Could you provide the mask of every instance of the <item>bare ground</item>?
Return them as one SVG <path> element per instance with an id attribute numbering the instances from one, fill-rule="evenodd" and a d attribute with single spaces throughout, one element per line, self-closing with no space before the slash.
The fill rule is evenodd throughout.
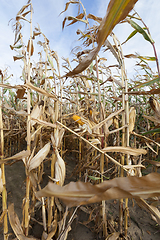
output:
<path id="1" fill-rule="evenodd" d="M 83 206 L 77 210 L 76 217 L 71 226 L 71 230 L 68 235 L 68 240 L 91 240 L 105 239 L 102 235 L 101 227 L 99 219 L 100 204 L 95 204 L 91 206 Z M 128 230 L 128 239 L 139 240 L 160 240 L 160 227 L 152 219 L 150 214 L 141 208 L 136 204 L 134 200 L 129 200 L 129 207 Z M 8 202 L 14 203 L 15 212 L 17 213 L 21 222 L 22 218 L 22 205 L 25 194 L 25 172 L 23 163 L 20 161 L 10 166 L 6 166 L 6 182 L 8 197 Z M 118 220 L 119 212 L 119 205 L 117 200 L 112 201 L 106 201 L 106 213 L 108 221 L 108 232 L 114 229 L 117 230 L 119 219 Z M 66 159 L 67 176 L 66 183 L 70 182 L 72 180 L 76 180 L 74 177 L 70 178 L 72 172 L 76 163 L 74 157 L 68 156 Z M 43 230 L 42 226 L 32 221 L 31 222 L 31 229 L 30 233 L 40 240 Z M 3 227 L 1 223 L 0 239 L 3 239 Z M 13 234 L 8 239 L 14 239 L 15 237 L 12 231 L 9 227 L 9 232 Z M 44 179 L 48 180 L 47 173 L 44 173 Z M 40 213 L 36 213 L 39 218 L 38 220 L 41 220 Z M 49 172 L 48 162 L 47 164 L 48 171 Z M 89 214 L 92 210 L 93 214 Z"/>

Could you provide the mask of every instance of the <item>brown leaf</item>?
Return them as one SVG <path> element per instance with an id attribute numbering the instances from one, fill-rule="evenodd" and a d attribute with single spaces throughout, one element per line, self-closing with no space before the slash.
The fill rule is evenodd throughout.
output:
<path id="1" fill-rule="evenodd" d="M 102 19 L 101 17 L 98 17 L 92 14 L 88 14 L 87 17 L 88 18 L 89 18 L 98 22 L 101 23 Z"/>
<path id="2" fill-rule="evenodd" d="M 83 19 L 84 15 L 84 13 L 79 14 L 78 16 L 74 17 L 72 22 L 67 25 L 68 26 L 73 24 L 77 22 L 78 20 Z M 68 20 L 69 20 L 69 19 L 68 18 Z"/>
<path id="3" fill-rule="evenodd" d="M 147 95 L 156 94 L 160 94 L 160 88 L 156 89 L 153 89 L 149 91 L 133 91 L 127 93 L 130 95 Z"/>
<path id="4" fill-rule="evenodd" d="M 10 157 L 6 158 L 2 160 L 0 160 L 0 163 L 3 163 L 10 160 L 21 160 L 22 158 L 26 158 L 30 155 L 30 151 L 28 150 L 24 150 Z"/>
<path id="5" fill-rule="evenodd" d="M 147 162 L 157 167 L 160 167 L 160 162 L 152 160 L 144 160 Z"/>
<path id="6" fill-rule="evenodd" d="M 31 3 L 24 5 L 17 14 L 18 15 L 22 14 L 27 7 L 31 5 Z"/>
<path id="7" fill-rule="evenodd" d="M 19 60 L 24 58 L 24 56 L 22 55 L 16 55 L 18 56 L 13 56 L 14 61 Z"/>
<path id="8" fill-rule="evenodd" d="M 143 117 L 147 118 L 147 119 L 156 123 L 156 124 L 160 124 L 160 119 L 156 118 L 157 117 L 151 116 L 143 115 Z"/>
<path id="9" fill-rule="evenodd" d="M 37 240 L 34 238 L 30 237 L 26 237 L 23 232 L 19 219 L 17 215 L 14 211 L 14 204 L 10 204 L 8 207 L 8 211 L 9 221 L 12 228 L 17 238 L 17 239 L 22 240 Z"/>
<path id="10" fill-rule="evenodd" d="M 39 88 L 30 83 L 26 83 L 24 86 L 24 87 L 29 88 L 35 91 L 37 91 L 37 92 L 50 98 L 52 98 L 56 100 L 56 96 L 47 92 L 46 90 Z"/>
<path id="11" fill-rule="evenodd" d="M 92 62 L 96 57 L 96 56 L 98 53 L 100 49 L 100 47 L 96 47 L 98 48 L 95 48 L 91 51 L 90 52 L 85 58 L 83 58 L 79 65 L 71 71 L 62 77 L 70 77 L 79 73 L 80 73 L 86 69 Z"/>
<path id="12" fill-rule="evenodd" d="M 27 47 L 27 51 L 29 54 L 29 50 L 32 52 L 30 53 L 32 57 L 34 51 L 33 40 L 31 40 L 29 38 Z M 31 45 L 30 42 L 30 40 L 31 41 Z M 30 46 L 31 47 L 31 51 L 30 48 Z"/>
<path id="13" fill-rule="evenodd" d="M 22 99 L 25 93 L 25 89 L 18 89 L 16 92 L 17 96 L 16 94 L 16 98 Z"/>
<path id="14" fill-rule="evenodd" d="M 115 232 L 111 234 L 104 240 L 115 240 L 119 239 L 120 232 L 119 234 L 119 232 Z"/>
<path id="15" fill-rule="evenodd" d="M 115 178 L 96 185 L 92 185 L 91 183 L 77 182 L 72 182 L 62 187 L 50 181 L 47 186 L 40 191 L 37 192 L 36 195 L 38 198 L 43 197 L 50 197 L 54 196 L 62 199 L 65 204 L 70 207 L 75 206 L 92 203 L 99 202 L 103 200 L 119 199 L 124 198 L 147 198 L 156 196 L 160 196 L 160 174 L 156 173 L 152 173 L 142 177 L 138 177 L 134 176 Z"/>
<path id="16" fill-rule="evenodd" d="M 69 7 L 70 3 L 73 4 L 79 4 L 79 1 L 71 1 L 73 0 L 70 1 L 66 3 L 64 11 L 63 11 L 59 14 L 65 13 L 63 12 L 67 11 L 68 7 Z"/>
<path id="17" fill-rule="evenodd" d="M 70 77 L 74 75 L 78 74 L 85 70 L 92 62 L 95 58 L 104 42 L 115 26 L 117 24 L 127 16 L 127 15 L 132 9 L 137 1 L 138 0 L 127 0 L 123 1 L 117 0 L 110 0 L 110 2 L 108 6 L 107 12 L 101 23 L 99 27 L 97 38 L 98 46 L 94 49 L 84 58 L 82 60 L 77 67 L 62 77 Z"/>

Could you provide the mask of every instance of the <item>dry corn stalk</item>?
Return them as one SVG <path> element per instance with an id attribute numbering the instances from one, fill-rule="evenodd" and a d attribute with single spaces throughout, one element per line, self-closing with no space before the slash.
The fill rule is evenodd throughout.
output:
<path id="1" fill-rule="evenodd" d="M 2 171 L 0 167 L 0 194 L 3 190 L 3 184 L 2 175 Z"/>

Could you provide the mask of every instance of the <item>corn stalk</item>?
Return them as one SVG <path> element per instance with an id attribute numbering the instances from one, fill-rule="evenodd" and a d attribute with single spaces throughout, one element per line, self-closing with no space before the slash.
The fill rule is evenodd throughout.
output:
<path id="1" fill-rule="evenodd" d="M 3 227 L 4 240 L 8 240 L 8 230 L 7 213 L 7 192 L 6 187 L 5 170 L 4 163 L 1 164 L 2 178 L 3 185 L 2 196 L 2 204 L 4 216 L 3 218 L 4 228 Z M 1 87 L 0 90 L 0 140 L 1 138 L 0 147 L 1 148 L 0 155 L 0 156 L 1 161 L 4 157 L 4 143 L 3 126 L 2 112 L 3 102 L 3 91 Z M 1 72 L 1 83 L 3 83 L 3 75 Z"/>
<path id="2" fill-rule="evenodd" d="M 30 191 L 30 180 L 27 168 L 26 171 L 26 195 L 25 208 L 24 215 L 25 213 L 24 225 L 25 231 L 25 235 L 28 236 L 29 226 L 29 219 L 30 221 L 29 211 Z M 30 114 L 31 98 L 30 93 L 31 95 L 31 90 L 29 89 L 27 89 L 27 111 L 28 115 L 27 124 L 27 150 L 31 151 L 31 131 Z M 32 41 L 32 18 L 33 10 L 32 1 L 30 7 L 31 12 L 30 19 L 30 35 L 29 48 L 28 65 L 28 76 L 27 83 L 30 83 L 30 64 Z"/>

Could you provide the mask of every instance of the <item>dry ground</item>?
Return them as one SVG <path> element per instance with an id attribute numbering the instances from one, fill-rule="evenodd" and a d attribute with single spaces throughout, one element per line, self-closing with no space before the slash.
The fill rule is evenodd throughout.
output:
<path id="1" fill-rule="evenodd" d="M 130 200 L 129 203 L 128 239 L 139 240 L 160 240 L 160 227 L 151 219 L 151 215 L 144 210 L 139 207 L 134 201 Z M 84 206 L 77 211 L 77 216 L 74 221 L 72 225 L 72 230 L 70 231 L 67 240 L 85 240 L 104 239 L 102 236 L 101 231 L 98 232 L 96 221 L 96 215 L 98 215 L 99 209 L 99 203 L 91 206 Z M 23 163 L 20 161 L 10 166 L 6 166 L 6 175 L 8 198 L 8 202 L 13 202 L 15 207 L 15 211 L 18 215 L 21 221 L 22 219 L 22 204 L 25 193 L 25 174 L 24 167 Z M 109 220 L 109 225 L 115 228 L 118 224 L 118 201 L 114 200 L 115 201 L 106 201 L 106 209 L 107 217 Z M 73 180 L 77 180 L 73 177 L 69 178 L 73 169 L 76 164 L 74 156 L 67 155 L 66 160 L 67 175 L 66 182 Z M 43 230 L 41 226 L 36 223 L 31 221 L 32 228 L 30 233 L 34 234 L 34 237 L 41 239 L 41 235 Z M 89 214 L 87 212 L 96 207 L 98 209 L 93 211 L 93 220 L 87 224 L 89 218 Z M 46 165 L 46 169 L 48 169 L 44 175 L 45 182 L 48 182 L 47 171 L 49 172 L 49 164 L 45 163 Z M 3 239 L 2 231 L 3 227 L 1 224 L 1 230 L 0 239 Z M 14 239 L 14 233 L 8 238 L 10 239 Z M 36 217 L 40 218 L 41 214 L 37 212 Z M 10 228 L 9 230 L 11 233 L 12 231 Z"/>

